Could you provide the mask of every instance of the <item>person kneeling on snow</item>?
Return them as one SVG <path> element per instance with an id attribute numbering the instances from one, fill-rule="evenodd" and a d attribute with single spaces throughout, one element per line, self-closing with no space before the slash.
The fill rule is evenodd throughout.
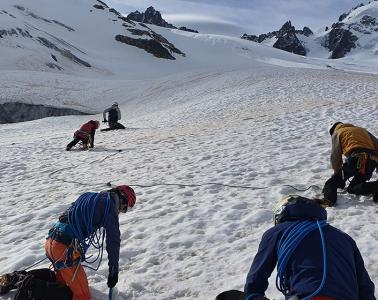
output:
<path id="1" fill-rule="evenodd" d="M 73 294 L 73 300 L 90 300 L 90 295 L 87 278 L 86 274 L 81 263 L 86 261 L 85 254 L 88 248 L 93 245 L 97 249 L 102 249 L 104 238 L 106 235 L 106 249 L 108 253 L 109 265 L 108 287 L 113 288 L 118 281 L 118 267 L 120 244 L 120 233 L 118 216 L 120 212 L 124 213 L 135 205 L 136 197 L 134 190 L 130 187 L 126 185 L 121 185 L 106 192 L 94 193 L 85 193 L 78 198 L 64 214 L 60 216 L 59 220 L 49 232 L 49 236 L 45 244 L 46 255 L 50 259 L 57 274 L 58 281 L 66 284 L 71 290 Z M 103 227 L 101 241 L 98 231 Z M 101 250 L 97 258 L 102 259 L 102 250 Z"/>
<path id="2" fill-rule="evenodd" d="M 108 108 L 104 110 L 103 115 L 103 122 L 106 123 L 108 122 L 109 126 L 109 128 L 103 129 L 100 131 L 106 131 L 120 129 L 125 129 L 125 126 L 121 124 L 118 122 L 121 118 L 121 113 L 117 102 L 114 102 L 111 107 Z M 106 113 L 108 113 L 108 121 L 106 118 Z"/>
<path id="3" fill-rule="evenodd" d="M 97 270 L 101 263 L 104 240 L 106 236 L 106 250 L 108 254 L 109 273 L 107 282 L 108 288 L 112 288 L 118 283 L 118 270 L 120 246 L 119 213 L 124 213 L 135 205 L 136 197 L 134 190 L 126 185 L 120 185 L 108 191 L 97 193 L 84 193 L 60 216 L 58 221 L 50 230 L 45 243 L 46 256 L 52 263 L 54 272 L 47 269 L 36 270 L 29 272 L 24 271 L 3 275 L 8 284 L 4 284 L 0 294 L 5 293 L 14 288 L 18 288 L 16 300 L 91 300 L 87 277 L 82 264 L 85 262 L 89 264 L 97 262 L 97 268 L 91 268 Z M 86 252 L 91 245 L 99 252 L 86 258 Z M 37 272 L 38 277 L 32 272 Z"/>
<path id="4" fill-rule="evenodd" d="M 331 160 L 331 165 L 334 171 L 334 175 L 326 181 L 323 189 L 324 197 L 324 202 L 329 206 L 335 205 L 337 198 L 337 188 L 345 188 L 345 183 L 349 178 L 353 177 L 347 189 L 348 193 L 359 195 L 373 195 L 373 201 L 378 203 L 378 181 L 366 182 L 371 178 L 374 171 L 378 166 L 378 141 L 376 137 L 364 128 L 358 127 L 351 124 L 344 124 L 341 122 L 335 122 L 329 130 L 332 139 Z M 345 162 L 342 161 L 342 154 L 347 158 Z"/>
<path id="5" fill-rule="evenodd" d="M 88 149 L 88 145 L 90 145 L 90 149 L 94 147 L 94 141 L 95 131 L 100 127 L 100 123 L 101 122 L 92 120 L 82 125 L 81 128 L 74 133 L 74 138 L 66 147 L 66 151 L 68 151 L 74 146 L 81 141 L 82 143 L 83 150 L 87 150 Z"/>
<path id="6" fill-rule="evenodd" d="M 277 271 L 276 285 L 279 291 L 285 295 L 285 299 L 328 300 L 376 300 L 374 293 L 374 285 L 365 269 L 363 260 L 355 241 L 345 233 L 326 223 L 327 215 L 326 210 L 315 200 L 309 199 L 299 196 L 288 196 L 281 201 L 274 215 L 275 226 L 264 233 L 257 252 L 247 277 L 244 292 L 244 300 L 251 300 L 265 299 L 265 292 L 268 286 L 268 279 L 277 264 Z"/>

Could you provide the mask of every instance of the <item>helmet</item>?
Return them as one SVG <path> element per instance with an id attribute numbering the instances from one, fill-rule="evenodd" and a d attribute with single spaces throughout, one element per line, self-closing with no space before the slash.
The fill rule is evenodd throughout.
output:
<path id="1" fill-rule="evenodd" d="M 130 187 L 126 185 L 119 185 L 121 186 L 117 186 L 116 189 L 117 190 L 120 197 L 121 203 L 121 209 L 122 207 L 124 208 L 120 210 L 123 212 L 126 212 L 128 207 L 132 208 L 135 205 L 136 201 L 136 196 L 134 190 Z"/>
<path id="2" fill-rule="evenodd" d="M 333 135 L 334 131 L 335 130 L 337 125 L 342 124 L 344 123 L 337 121 L 339 122 L 332 123 L 328 130 L 331 136 Z"/>
<path id="3" fill-rule="evenodd" d="M 114 106 L 118 106 L 118 102 L 115 102 L 111 105 Z"/>
<path id="4" fill-rule="evenodd" d="M 316 211 L 322 211 L 318 214 L 321 215 L 321 219 L 325 219 L 327 218 L 325 210 L 321 206 L 319 199 L 311 199 L 307 198 L 297 195 L 288 195 L 278 201 L 276 205 L 274 211 L 273 216 L 274 226 L 285 221 L 291 220 L 304 219 L 312 219 L 312 214 Z M 302 211 L 300 219 L 298 216 L 293 215 L 293 208 L 289 208 L 294 204 L 298 204 L 298 208 L 299 206 Z"/>

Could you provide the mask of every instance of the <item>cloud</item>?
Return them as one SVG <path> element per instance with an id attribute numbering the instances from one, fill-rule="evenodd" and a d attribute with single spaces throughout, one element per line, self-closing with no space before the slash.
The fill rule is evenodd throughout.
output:
<path id="1" fill-rule="evenodd" d="M 247 29 L 243 28 L 237 24 L 231 21 L 221 18 L 215 16 L 195 14 L 165 14 L 164 17 L 168 22 L 176 25 L 177 26 L 184 26 L 193 29 L 197 30 L 201 33 L 214 34 L 219 34 L 235 36 L 241 36 Z"/>

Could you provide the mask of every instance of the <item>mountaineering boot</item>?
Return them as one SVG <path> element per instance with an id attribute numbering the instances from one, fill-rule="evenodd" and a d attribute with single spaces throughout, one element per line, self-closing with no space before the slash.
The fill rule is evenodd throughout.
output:
<path id="1" fill-rule="evenodd" d="M 26 275 L 27 274 L 26 271 L 16 271 L 12 273 L 3 274 L 5 275 L 0 276 L 0 295 L 6 294 L 7 293 L 11 290 L 16 288 L 17 283 L 21 281 Z"/>

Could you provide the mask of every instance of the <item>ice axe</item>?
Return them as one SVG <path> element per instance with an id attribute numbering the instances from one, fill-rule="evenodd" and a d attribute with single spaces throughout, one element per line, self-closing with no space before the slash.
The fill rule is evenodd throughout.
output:
<path id="1" fill-rule="evenodd" d="M 113 288 L 109 288 L 109 300 L 115 300 L 115 297 L 113 297 Z"/>

